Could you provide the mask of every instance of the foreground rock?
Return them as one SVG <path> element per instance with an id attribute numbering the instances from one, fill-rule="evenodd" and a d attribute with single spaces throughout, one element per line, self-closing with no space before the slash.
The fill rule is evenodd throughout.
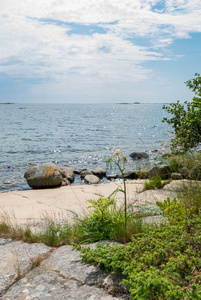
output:
<path id="1" fill-rule="evenodd" d="M 43 259 L 49 254 L 52 249 L 44 244 L 29 244 L 18 241 L 19 242 L 10 242 L 0 245 L 0 295 L 8 289 L 15 282 L 22 277 L 27 273 L 33 268 L 34 264 L 36 264 Z"/>
<path id="2" fill-rule="evenodd" d="M 25 173 L 24 176 L 26 178 L 28 185 L 34 189 L 44 188 L 60 186 L 62 182 L 63 178 L 61 173 L 59 169 L 55 164 L 51 163 L 46 163 L 44 164 L 29 168 Z"/>
<path id="3" fill-rule="evenodd" d="M 1 294 L 1 299 L 5 300 L 18 299 L 22 300 L 43 299 L 59 300 L 63 299 L 82 300 L 102 300 L 125 299 L 129 299 L 128 296 L 124 296 L 117 295 L 113 296 L 108 294 L 103 288 L 99 288 L 100 285 L 108 284 L 108 289 L 111 288 L 111 290 L 122 281 L 122 276 L 118 276 L 113 274 L 109 275 L 92 266 L 82 263 L 78 252 L 74 251 L 72 246 L 63 246 L 57 249 L 52 249 L 42 244 L 38 244 L 30 245 L 26 243 L 18 242 L 11 242 L 11 243 L 0 246 L 1 266 L 1 273 L 4 282 L 6 280 L 10 283 L 2 285 Z M 20 276 L 17 277 L 17 265 L 21 270 Z M 36 259 L 38 256 L 38 264 L 33 265 L 32 260 Z M 28 257 L 30 247 L 31 250 L 30 257 Z M 35 249 L 35 255 L 33 256 L 33 249 Z M 11 254 L 15 252 L 15 259 L 13 259 L 14 255 Z M 49 255 L 45 257 L 43 255 L 44 253 Z M 39 261 L 39 259 L 42 254 L 42 257 Z"/>

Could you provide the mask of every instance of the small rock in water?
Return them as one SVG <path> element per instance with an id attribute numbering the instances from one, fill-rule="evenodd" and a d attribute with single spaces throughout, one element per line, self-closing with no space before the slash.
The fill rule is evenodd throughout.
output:
<path id="1" fill-rule="evenodd" d="M 106 176 L 108 180 L 112 180 L 118 178 L 118 174 L 110 174 Z"/>
<path id="2" fill-rule="evenodd" d="M 85 181 L 91 184 L 95 184 L 99 183 L 100 179 L 100 178 L 94 175 L 86 175 L 84 178 Z"/>
<path id="3" fill-rule="evenodd" d="M 147 153 L 143 152 L 134 152 L 129 155 L 133 160 L 145 159 L 149 158 L 149 155 Z"/>
<path id="4" fill-rule="evenodd" d="M 86 169 L 87 170 L 83 170 L 80 174 L 81 178 L 85 178 L 86 175 L 93 175 L 93 173 L 89 171 Z"/>
<path id="5" fill-rule="evenodd" d="M 138 177 L 137 173 L 134 171 L 128 171 L 124 172 L 124 178 L 127 179 L 137 179 Z M 120 175 L 119 178 L 122 178 L 122 175 Z"/>
<path id="6" fill-rule="evenodd" d="M 92 173 L 100 178 L 103 178 L 106 174 L 107 171 L 102 169 L 103 168 L 98 168 L 98 167 L 94 169 L 93 168 Z"/>

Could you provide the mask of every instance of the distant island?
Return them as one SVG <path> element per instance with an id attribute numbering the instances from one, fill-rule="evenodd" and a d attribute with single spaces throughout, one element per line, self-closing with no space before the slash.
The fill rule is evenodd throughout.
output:
<path id="1" fill-rule="evenodd" d="M 122 103 L 116 103 L 119 104 L 123 105 L 121 104 L 125 105 L 136 104 L 140 104 L 140 102 L 132 102 L 134 103 L 126 102 L 120 102 Z"/>
<path id="2" fill-rule="evenodd" d="M 3 105 L 7 104 L 5 105 L 13 104 L 15 103 L 7 102 L 5 103 L 0 103 L 1 104 L 5 104 Z"/>

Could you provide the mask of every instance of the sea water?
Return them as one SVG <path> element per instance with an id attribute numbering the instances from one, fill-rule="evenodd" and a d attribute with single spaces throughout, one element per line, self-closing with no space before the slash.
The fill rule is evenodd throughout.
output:
<path id="1" fill-rule="evenodd" d="M 106 169 L 106 161 L 116 150 L 120 150 L 128 159 L 126 167 L 129 170 L 135 169 L 139 163 L 133 161 L 129 158 L 129 154 L 135 151 L 146 151 L 150 156 L 150 160 L 143 163 L 152 163 L 155 158 L 166 152 L 171 136 L 170 129 L 166 123 L 160 122 L 167 113 L 162 108 L 162 104 L 9 104 L 0 104 L 0 111 L 0 192 L 5 192 L 11 190 L 18 190 L 29 189 L 23 174 L 29 167 L 46 162 L 51 162 L 55 163 L 59 166 L 68 166 L 74 169 L 78 169 L 87 168 L 89 171 L 96 167 L 101 167 Z M 81 179 L 77 178 L 74 184 L 79 184 Z"/>

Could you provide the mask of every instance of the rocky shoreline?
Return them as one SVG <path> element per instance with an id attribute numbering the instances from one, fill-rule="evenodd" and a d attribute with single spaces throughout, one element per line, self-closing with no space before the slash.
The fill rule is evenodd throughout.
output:
<path id="1" fill-rule="evenodd" d="M 122 275 L 109 274 L 102 271 L 98 268 L 82 263 L 79 255 L 79 251 L 75 251 L 72 246 L 67 245 L 56 248 L 49 247 L 43 244 L 30 244 L 19 241 L 14 241 L 7 239 L 0 238 L 0 296 L 2 300 L 10 300 L 14 299 L 23 300 L 50 299 L 55 300 L 70 299 L 75 300 L 79 299 L 86 300 L 103 300 L 130 299 L 127 289 L 119 284 L 123 279 Z M 95 248 L 97 244 L 95 243 L 87 246 Z M 115 244 L 111 242 L 109 244 Z"/>
<path id="2" fill-rule="evenodd" d="M 142 179 L 152 179 L 158 176 L 160 176 L 162 180 L 173 179 L 173 180 L 192 179 L 197 179 L 200 172 L 200 166 L 194 167 L 191 171 L 184 167 L 183 167 L 176 173 L 171 171 L 170 165 L 165 165 L 158 161 L 153 168 L 144 168 L 136 170 L 128 170 L 120 174 L 116 173 L 109 173 L 105 170 L 101 168 L 97 167 L 91 170 L 85 169 L 74 170 L 69 167 L 63 167 L 59 168 L 56 164 L 51 163 L 47 163 L 29 168 L 25 173 L 24 176 L 29 186 L 34 189 L 49 188 L 61 186 L 66 186 L 71 184 L 74 182 L 75 178 L 79 176 L 81 181 L 88 184 L 97 184 L 105 178 L 109 181 L 113 181 L 117 179 L 133 180 Z M 136 152 L 129 155 L 134 159 L 145 159 L 149 156 L 145 153 L 136 153 Z"/>

